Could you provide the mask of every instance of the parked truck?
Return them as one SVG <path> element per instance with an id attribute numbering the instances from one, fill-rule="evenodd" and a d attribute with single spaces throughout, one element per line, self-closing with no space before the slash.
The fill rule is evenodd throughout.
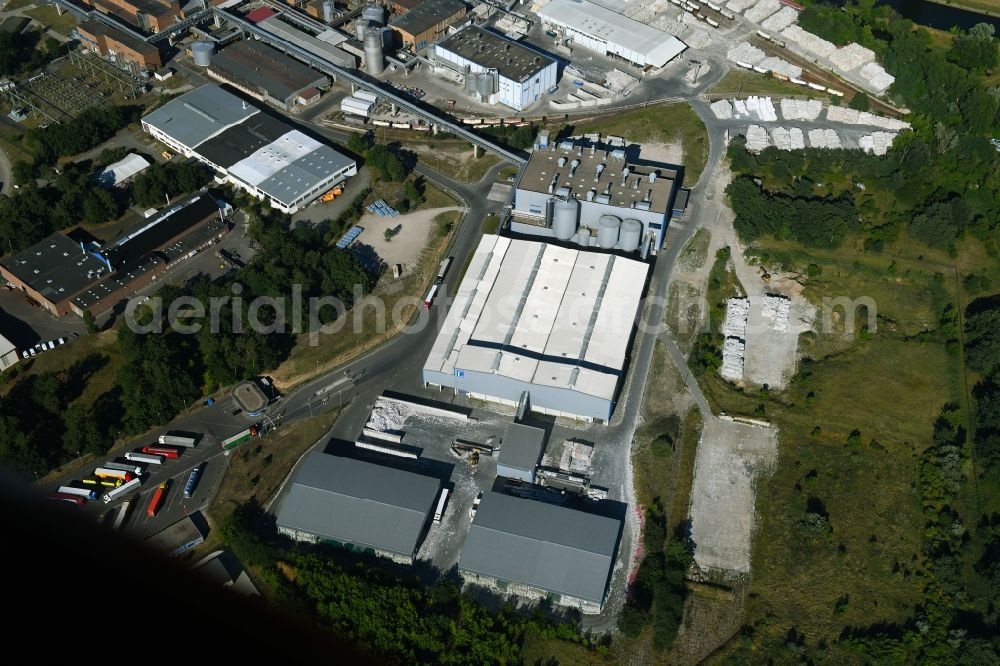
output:
<path id="1" fill-rule="evenodd" d="M 142 453 L 131 452 L 127 452 L 124 457 L 130 461 L 147 464 L 160 465 L 163 463 L 164 457 L 163 455 L 150 455 Z"/>
<path id="2" fill-rule="evenodd" d="M 197 486 L 204 464 L 204 462 L 194 468 L 191 472 L 189 476 L 183 491 L 183 495 L 186 499 L 192 497 Z"/>
<path id="3" fill-rule="evenodd" d="M 166 483 L 161 483 L 154 492 L 147 507 L 147 515 L 150 517 L 155 517 L 161 507 L 166 495 L 167 489 Z"/>
<path id="4" fill-rule="evenodd" d="M 114 461 L 109 461 L 104 464 L 104 468 L 126 471 L 131 473 L 135 476 L 140 476 L 143 471 L 143 467 L 133 464 L 131 465 Z"/>
<path id="5" fill-rule="evenodd" d="M 69 486 L 60 486 L 58 490 L 59 493 L 73 495 L 85 498 L 87 500 L 92 500 L 96 499 L 96 491 L 92 489 L 88 489 Z"/>
<path id="6" fill-rule="evenodd" d="M 168 434 L 159 436 L 159 444 L 163 445 L 184 447 L 185 448 L 194 448 L 197 443 L 197 439 L 192 437 L 185 436 L 171 435 Z"/>
<path id="7" fill-rule="evenodd" d="M 112 525 L 113 529 L 118 530 L 122 529 L 129 512 L 134 503 L 134 499 L 130 498 L 121 504 L 118 509 Z"/>
<path id="8" fill-rule="evenodd" d="M 106 467 L 99 467 L 94 470 L 94 475 L 99 478 L 109 479 L 114 478 L 120 478 L 126 481 L 132 480 L 134 478 L 134 474 L 126 470 L 114 469 Z"/>
<path id="9" fill-rule="evenodd" d="M 83 506 L 87 503 L 85 498 L 76 495 L 59 492 L 50 492 L 47 497 L 52 500 L 63 501 L 71 503 L 77 506 Z"/>
<path id="10" fill-rule="evenodd" d="M 258 430 L 256 426 L 252 426 L 224 440 L 221 445 L 223 450 L 226 451 L 230 450 L 258 435 Z"/>
<path id="11" fill-rule="evenodd" d="M 149 446 L 141 448 L 141 453 L 149 455 L 153 455 L 162 456 L 168 459 L 174 459 L 179 458 L 180 452 L 178 449 L 170 447 L 154 446 Z"/>
<path id="12" fill-rule="evenodd" d="M 139 489 L 141 485 L 141 480 L 137 478 L 122 484 L 122 485 L 107 492 L 102 498 L 105 503 L 109 503 L 134 491 Z"/>

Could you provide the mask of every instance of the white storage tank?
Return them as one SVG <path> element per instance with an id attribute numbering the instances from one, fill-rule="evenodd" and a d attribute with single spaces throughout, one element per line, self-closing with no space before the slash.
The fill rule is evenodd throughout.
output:
<path id="1" fill-rule="evenodd" d="M 492 72 L 481 72 L 478 76 L 478 91 L 480 95 L 484 100 L 489 97 L 495 92 L 494 81 L 494 76 Z"/>
<path id="2" fill-rule="evenodd" d="M 625 219 L 621 225 L 620 234 L 620 243 L 621 249 L 627 252 L 635 252 L 639 247 L 643 230 L 643 225 L 639 220 L 633 219 Z"/>
<path id="3" fill-rule="evenodd" d="M 368 22 L 359 17 L 354 23 L 356 38 L 360 41 L 364 40 L 365 33 L 368 27 Z"/>
<path id="4" fill-rule="evenodd" d="M 599 246 L 604 249 L 612 249 L 618 244 L 621 221 L 618 217 L 606 214 L 600 217 L 598 225 L 597 241 Z"/>
<path id="5" fill-rule="evenodd" d="M 579 210 L 579 203 L 574 199 L 556 201 L 553 208 L 552 221 L 552 227 L 554 236 L 559 240 L 566 241 L 570 240 L 577 232 L 577 225 Z"/>
<path id="6" fill-rule="evenodd" d="M 378 28 L 369 28 L 364 34 L 364 57 L 366 70 L 370 75 L 377 76 L 383 73 L 384 69 L 384 61 L 382 45 L 382 37 Z"/>
<path id="7" fill-rule="evenodd" d="M 379 26 L 385 25 L 385 15 L 384 10 L 381 6 L 373 5 L 367 5 L 362 12 L 362 19 L 367 23 L 371 24 L 373 23 Z"/>
<path id="8" fill-rule="evenodd" d="M 206 67 L 210 66 L 212 57 L 215 51 L 215 46 L 213 42 L 209 41 L 194 41 L 191 46 L 193 60 L 195 64 L 202 67 Z"/>
<path id="9" fill-rule="evenodd" d="M 578 244 L 583 247 L 590 247 L 591 243 L 591 235 L 589 230 L 585 227 L 581 227 L 577 233 L 574 240 Z"/>
<path id="10" fill-rule="evenodd" d="M 478 74 L 474 72 L 467 72 L 465 79 L 465 84 L 464 88 L 466 93 L 475 94 L 478 89 Z"/>
<path id="11" fill-rule="evenodd" d="M 328 24 L 332 22 L 336 17 L 335 4 L 334 0 L 324 0 L 322 6 L 324 21 Z"/>

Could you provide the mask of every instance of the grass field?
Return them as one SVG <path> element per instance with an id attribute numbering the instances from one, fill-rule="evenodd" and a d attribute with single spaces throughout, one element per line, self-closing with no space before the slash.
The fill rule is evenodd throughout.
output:
<path id="1" fill-rule="evenodd" d="M 85 388 L 75 402 L 87 404 L 117 384 L 117 373 L 122 363 L 122 357 L 117 345 L 117 330 L 110 330 L 94 335 L 82 336 L 54 352 L 40 354 L 35 357 L 16 366 L 19 371 L 15 379 L 0 386 L 0 395 L 6 395 L 14 384 L 29 376 L 66 370 L 75 363 L 94 355 L 102 357 L 106 361 L 95 372 L 88 377 Z"/>
<path id="2" fill-rule="evenodd" d="M 646 143 L 650 142 L 668 144 L 679 141 L 683 149 L 683 165 L 685 169 L 685 186 L 693 185 L 699 178 L 707 160 L 709 144 L 706 128 L 695 112 L 686 103 L 654 106 L 583 121 L 573 125 L 574 134 L 593 132 L 622 136 L 634 143 Z"/>
<path id="3" fill-rule="evenodd" d="M 993 16 L 1000 16 L 1000 0 L 929 0 L 933 3 L 978 12 L 989 14 Z"/>
<path id="4" fill-rule="evenodd" d="M 937 277 L 934 265 L 903 262 L 890 270 L 888 258 L 860 255 L 848 248 L 832 251 L 790 251 L 786 243 L 762 243 L 767 259 L 803 273 L 806 295 L 816 305 L 825 297 L 873 298 L 878 314 L 878 330 L 871 338 L 843 336 L 842 327 L 805 336 L 799 352 L 818 360 L 805 365 L 782 395 L 737 391 L 714 375 L 700 380 L 710 402 L 727 414 L 759 415 L 779 426 L 779 457 L 771 475 L 757 486 L 757 527 L 744 624 L 751 629 L 732 640 L 724 652 L 738 661 L 783 645 L 790 629 L 805 632 L 808 646 L 834 645 L 844 627 L 907 621 L 922 598 L 922 589 L 913 573 L 919 559 L 923 532 L 917 478 L 917 456 L 930 442 L 933 422 L 946 402 L 964 399 L 960 362 L 940 341 L 917 341 L 909 337 L 936 328 L 944 305 L 956 300 L 958 286 L 953 276 Z M 832 532 L 811 537 L 800 526 L 809 506 L 827 515 Z M 833 647 L 827 655 L 831 663 L 853 663 L 854 658 Z M 819 269 L 819 275 L 804 277 L 809 263 Z"/>
<path id="5" fill-rule="evenodd" d="M 472 147 L 468 144 L 456 142 L 430 144 L 431 150 L 421 150 L 417 151 L 419 161 L 424 165 L 456 180 L 474 183 L 479 181 L 489 169 L 499 163 L 500 159 L 491 153 L 482 152 L 479 157 L 473 157 Z"/>
<path id="6" fill-rule="evenodd" d="M 808 97 L 825 100 L 830 98 L 828 94 L 812 90 L 790 82 L 781 80 L 759 73 L 742 69 L 732 69 L 718 82 L 706 92 L 710 97 L 719 96 L 742 96 L 754 94 L 770 94 L 788 96 Z"/>
<path id="7" fill-rule="evenodd" d="M 38 3 L 36 7 L 23 12 L 62 35 L 68 35 L 76 24 L 74 16 L 68 12 L 64 12 L 61 16 L 53 6 Z"/>

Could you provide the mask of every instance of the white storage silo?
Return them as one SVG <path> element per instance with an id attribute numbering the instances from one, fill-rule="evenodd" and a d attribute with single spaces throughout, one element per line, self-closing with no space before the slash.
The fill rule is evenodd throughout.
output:
<path id="1" fill-rule="evenodd" d="M 622 224 L 620 230 L 620 245 L 621 249 L 627 252 L 635 252 L 639 247 L 643 230 L 643 225 L 639 220 L 633 219 L 625 219 Z"/>
<path id="2" fill-rule="evenodd" d="M 328 24 L 332 22 L 336 17 L 335 4 L 334 0 L 324 0 L 322 5 L 324 21 Z"/>
<path id="3" fill-rule="evenodd" d="M 370 75 L 377 76 L 383 73 L 384 69 L 384 61 L 382 45 L 382 37 L 378 28 L 369 28 L 364 34 L 364 57 L 366 70 Z"/>
<path id="4" fill-rule="evenodd" d="M 577 223 L 579 211 L 579 203 L 574 199 L 556 201 L 553 208 L 552 221 L 552 227 L 554 236 L 559 240 L 566 241 L 570 240 L 577 231 Z"/>
<path id="5" fill-rule="evenodd" d="M 209 41 L 194 41 L 191 46 L 193 60 L 195 64 L 202 67 L 206 67 L 210 66 L 212 57 L 215 51 L 215 46 L 213 42 Z"/>
<path id="6" fill-rule="evenodd" d="M 379 26 L 385 25 L 385 12 L 383 7 L 376 5 L 367 5 L 362 11 L 362 19 L 370 25 L 375 24 Z"/>
<path id="7" fill-rule="evenodd" d="M 600 217 L 598 225 L 597 241 L 599 246 L 604 249 L 612 249 L 618 244 L 619 236 L 619 230 L 621 223 L 620 219 L 616 216 L 604 214 Z"/>

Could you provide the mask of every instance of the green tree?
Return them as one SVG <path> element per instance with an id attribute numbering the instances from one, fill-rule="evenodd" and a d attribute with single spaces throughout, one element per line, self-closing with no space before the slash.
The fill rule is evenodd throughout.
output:
<path id="1" fill-rule="evenodd" d="M 848 104 L 849 108 L 861 111 L 869 111 L 870 107 L 870 101 L 868 95 L 863 92 L 860 92 L 854 96 Z"/>

